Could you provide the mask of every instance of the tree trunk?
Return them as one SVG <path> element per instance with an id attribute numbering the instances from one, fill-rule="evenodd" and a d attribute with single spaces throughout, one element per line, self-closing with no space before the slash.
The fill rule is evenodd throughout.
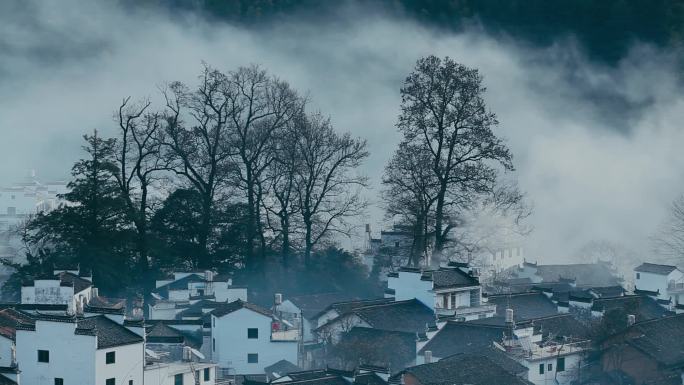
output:
<path id="1" fill-rule="evenodd" d="M 282 240 L 281 250 L 283 266 L 286 268 L 289 266 L 290 248 L 289 222 L 289 217 L 287 213 L 283 212 L 278 216 L 280 216 Z"/>

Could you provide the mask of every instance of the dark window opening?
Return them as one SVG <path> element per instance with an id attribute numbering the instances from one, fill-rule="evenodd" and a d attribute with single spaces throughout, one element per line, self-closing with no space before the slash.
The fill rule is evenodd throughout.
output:
<path id="1" fill-rule="evenodd" d="M 248 328 L 248 339 L 258 339 L 258 328 Z"/>
<path id="2" fill-rule="evenodd" d="M 107 352 L 106 355 L 106 364 L 111 364 L 115 363 L 115 352 Z"/>
<path id="3" fill-rule="evenodd" d="M 248 363 L 258 363 L 258 354 L 254 353 L 249 353 L 247 359 Z"/>
<path id="4" fill-rule="evenodd" d="M 38 362 L 42 362 L 47 363 L 49 362 L 49 351 L 47 350 L 38 350 Z"/>

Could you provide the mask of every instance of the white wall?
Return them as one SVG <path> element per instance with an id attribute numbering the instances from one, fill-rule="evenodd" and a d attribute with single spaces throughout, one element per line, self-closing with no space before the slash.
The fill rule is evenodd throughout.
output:
<path id="1" fill-rule="evenodd" d="M 581 363 L 581 356 L 578 354 L 565 356 L 565 370 L 562 372 L 557 372 L 557 357 L 549 358 L 549 359 L 527 362 L 522 363 L 528 367 L 528 380 L 536 385 L 569 385 L 576 379 L 579 373 L 579 366 Z M 539 374 L 539 365 L 544 363 L 544 374 Z M 548 371 L 548 364 L 552 365 L 552 370 Z"/>
<path id="2" fill-rule="evenodd" d="M 271 318 L 244 308 L 220 317 L 212 316 L 212 345 L 215 341 L 215 346 L 212 346 L 212 359 L 222 368 L 229 368 L 234 370 L 236 374 L 263 374 L 264 368 L 283 359 L 296 363 L 298 359 L 298 342 L 271 342 Z M 258 328 L 258 339 L 248 339 L 248 328 Z M 258 353 L 258 363 L 247 363 L 249 353 Z"/>
<path id="3" fill-rule="evenodd" d="M 216 376 L 215 373 L 215 366 L 211 364 L 193 363 L 192 365 L 189 363 L 163 363 L 146 366 L 144 374 L 145 385 L 175 385 L 175 375 L 179 374 L 183 374 L 183 385 L 195 385 L 195 380 L 193 372 L 199 370 L 199 383 L 203 385 L 214 385 Z M 208 381 L 204 381 L 204 369 L 209 368 L 210 375 Z"/>
<path id="4" fill-rule="evenodd" d="M 8 367 L 12 366 L 12 354 L 14 345 L 14 341 L 10 339 L 0 335 L 0 367 Z"/>
<path id="5" fill-rule="evenodd" d="M 134 385 L 142 385 L 143 381 L 144 357 L 144 353 L 143 342 L 136 344 L 126 345 L 105 349 L 97 350 L 95 355 L 96 371 L 96 384 L 105 384 L 107 378 L 116 378 L 116 385 L 128 385 L 131 379 Z M 115 363 L 111 364 L 106 364 L 106 352 L 115 352 Z"/>
<path id="6" fill-rule="evenodd" d="M 395 290 L 395 298 L 397 301 L 408 300 L 416 298 L 431 309 L 434 310 L 435 306 L 435 297 L 433 293 L 431 293 L 432 287 L 432 281 L 421 281 L 421 272 L 410 272 L 398 271 L 398 277 L 389 277 L 388 282 L 388 288 Z"/>
<path id="7" fill-rule="evenodd" d="M 235 287 L 228 286 L 228 282 L 214 282 L 213 293 L 217 302 L 233 302 L 239 299 L 246 302 L 247 300 L 247 288 Z"/>
<path id="8" fill-rule="evenodd" d="M 74 335 L 76 323 L 52 322 L 37 320 L 34 331 L 17 330 L 16 337 L 17 362 L 21 371 L 21 383 L 25 385 L 54 385 L 54 378 L 63 378 L 65 384 L 96 384 L 95 366 L 96 336 Z M 49 363 L 39 363 L 37 350 L 49 350 Z"/>

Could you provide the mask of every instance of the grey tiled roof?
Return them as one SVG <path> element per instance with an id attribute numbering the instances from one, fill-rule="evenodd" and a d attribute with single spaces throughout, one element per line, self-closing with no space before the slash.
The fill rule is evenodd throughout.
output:
<path id="1" fill-rule="evenodd" d="M 223 304 L 210 313 L 218 317 L 221 317 L 241 309 L 245 308 L 266 316 L 272 316 L 272 312 L 269 310 L 261 307 L 257 305 L 251 304 L 239 299 L 231 303 Z"/>
<path id="2" fill-rule="evenodd" d="M 684 348 L 682 344 L 684 340 L 684 314 L 667 317 L 635 324 L 627 330 L 628 335 L 635 335 L 637 337 L 627 340 L 628 343 L 651 357 L 659 363 L 667 367 L 671 367 L 675 366 L 680 367 L 684 366 Z"/>
<path id="3" fill-rule="evenodd" d="M 491 304 L 496 304 L 496 315 L 504 318 L 507 308 L 513 309 L 514 319 L 520 321 L 554 315 L 558 313 L 557 307 L 545 294 L 537 292 L 530 293 L 507 294 L 495 295 L 490 295 L 487 302 Z"/>
<path id="4" fill-rule="evenodd" d="M 568 279 L 575 280 L 577 287 L 591 287 L 612 286 L 619 285 L 619 279 L 615 277 L 607 265 L 602 263 L 595 264 L 573 264 L 551 265 L 537 265 L 537 274 L 546 282 L 557 282 L 563 279 Z"/>
<path id="5" fill-rule="evenodd" d="M 290 297 L 289 300 L 301 310 L 304 318 L 310 319 L 325 309 L 331 304 L 346 301 L 360 300 L 359 298 L 347 293 L 334 292 L 330 293 L 325 293 L 295 296 Z"/>
<path id="6" fill-rule="evenodd" d="M 655 299 L 645 295 L 628 295 L 620 297 L 595 299 L 592 306 L 592 311 L 603 312 L 608 312 L 614 309 L 621 309 L 628 313 L 634 313 L 637 322 L 646 321 L 661 318 L 669 314 L 666 309 L 658 304 Z"/>
<path id="7" fill-rule="evenodd" d="M 437 362 L 407 368 L 403 373 L 414 376 L 421 385 L 443 385 L 447 384 L 458 385 L 491 385 L 496 384 L 519 385 L 527 385 L 531 383 L 514 374 L 510 373 L 487 357 L 482 355 L 472 354 L 459 354 L 441 360 Z"/>
<path id="8" fill-rule="evenodd" d="M 368 323 L 371 327 L 384 330 L 418 333 L 425 332 L 426 327 L 435 323 L 435 316 L 432 310 L 421 302 L 415 299 L 393 302 L 356 308 L 352 312 Z"/>
<path id="9" fill-rule="evenodd" d="M 359 362 L 365 365 L 374 365 L 393 368 L 394 370 L 405 367 L 414 362 L 416 355 L 416 333 L 383 330 L 363 327 L 354 327 L 348 332 L 342 335 L 340 341 L 337 345 L 338 348 L 347 348 L 352 349 L 350 356 L 357 357 Z"/>
<path id="10" fill-rule="evenodd" d="M 501 325 L 492 325 L 474 324 L 470 322 L 461 322 L 449 321 L 418 353 L 422 354 L 426 351 L 431 351 L 434 357 L 444 358 L 455 354 L 475 351 L 491 346 L 494 341 L 499 342 L 503 340 L 505 328 Z"/>
<path id="11" fill-rule="evenodd" d="M 77 333 L 80 329 L 81 334 L 92 334 L 97 336 L 98 344 L 97 348 L 102 349 L 124 345 L 140 343 L 144 341 L 142 337 L 123 326 L 111 320 L 105 316 L 96 316 L 78 320 L 77 325 Z"/>
<path id="12" fill-rule="evenodd" d="M 667 275 L 678 268 L 676 266 L 648 263 L 643 263 L 634 269 L 634 271 L 639 272 L 643 272 L 656 274 L 661 275 Z"/>
<path id="13" fill-rule="evenodd" d="M 301 371 L 302 369 L 289 361 L 283 359 L 275 363 L 264 368 L 265 373 L 269 376 L 273 373 L 277 373 L 280 377 L 287 374 L 293 372 Z"/>
<path id="14" fill-rule="evenodd" d="M 444 268 L 430 273 L 432 277 L 433 285 L 435 289 L 458 287 L 476 286 L 479 285 L 479 281 L 461 270 L 457 268 Z"/>

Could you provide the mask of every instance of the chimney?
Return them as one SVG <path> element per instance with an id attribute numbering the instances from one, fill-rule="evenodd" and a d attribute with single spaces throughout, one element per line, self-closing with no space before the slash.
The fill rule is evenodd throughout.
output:
<path id="1" fill-rule="evenodd" d="M 424 352 L 424 360 L 426 364 L 432 363 L 432 351 L 428 350 Z"/>
<path id="2" fill-rule="evenodd" d="M 629 326 L 634 325 L 636 320 L 635 317 L 636 316 L 632 314 L 628 314 L 627 317 L 627 321 Z"/>
<path id="3" fill-rule="evenodd" d="M 281 305 L 283 301 L 283 297 L 282 293 L 275 293 L 274 296 L 274 302 L 275 306 Z"/>
<path id="4" fill-rule="evenodd" d="M 182 356 L 182 360 L 185 361 L 192 361 L 192 351 L 190 347 L 188 346 L 183 346 Z"/>
<path id="5" fill-rule="evenodd" d="M 92 287 L 91 292 L 91 297 L 94 298 L 99 296 L 99 291 L 97 287 Z"/>
<path id="6" fill-rule="evenodd" d="M 513 309 L 509 308 L 506 309 L 505 318 L 505 323 L 508 324 L 513 324 L 514 320 L 514 316 Z"/>
<path id="7" fill-rule="evenodd" d="M 213 282 L 213 271 L 209 270 L 206 270 L 204 276 L 205 274 L 205 280 L 208 282 Z"/>

